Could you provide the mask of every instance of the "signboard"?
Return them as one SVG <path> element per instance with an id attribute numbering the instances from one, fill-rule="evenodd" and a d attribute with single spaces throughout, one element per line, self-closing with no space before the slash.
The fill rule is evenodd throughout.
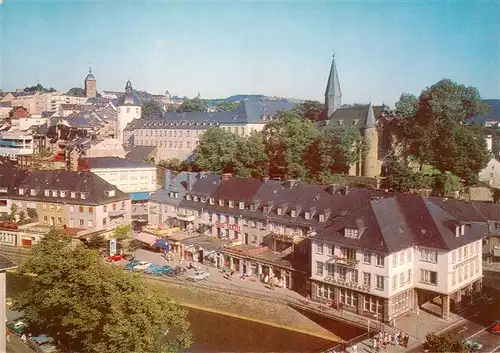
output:
<path id="1" fill-rule="evenodd" d="M 474 262 L 478 259 L 479 255 L 476 255 L 459 263 L 453 266 L 453 270 L 455 271 L 457 269 L 466 265 L 467 264 Z"/>
<path id="2" fill-rule="evenodd" d="M 117 250 L 117 243 L 116 239 L 110 239 L 109 242 L 109 256 L 114 256 L 116 254 Z"/>
<path id="3" fill-rule="evenodd" d="M 333 278 L 334 277 L 326 277 L 325 280 L 327 282 L 338 285 L 344 287 L 366 292 L 370 292 L 370 286 L 363 285 L 353 282 L 348 282 Z"/>
<path id="4" fill-rule="evenodd" d="M 218 228 L 233 230 L 233 231 L 240 232 L 240 228 L 241 229 L 239 225 L 233 224 L 223 223 L 219 222 L 215 222 L 215 226 Z"/>

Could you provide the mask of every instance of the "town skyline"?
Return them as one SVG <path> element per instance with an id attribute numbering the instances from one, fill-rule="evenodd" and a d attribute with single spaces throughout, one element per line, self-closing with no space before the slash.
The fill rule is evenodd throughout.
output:
<path id="1" fill-rule="evenodd" d="M 429 4 L 362 3 L 345 4 L 341 3 L 299 4 L 239 3 L 235 4 L 127 3 L 116 6 L 116 2 L 96 3 L 29 3 L 22 1 L 7 1 L 0 7 L 2 38 L 1 53 L 0 88 L 6 91 L 33 85 L 38 82 L 47 87 L 54 87 L 63 92 L 73 87 L 82 87 L 90 62 L 97 81 L 97 90 L 122 91 L 128 78 L 136 89 L 162 95 L 167 89 L 174 94 L 193 97 L 200 91 L 202 98 L 222 98 L 237 94 L 255 94 L 322 101 L 332 57 L 335 53 L 344 103 L 384 103 L 392 105 L 403 91 L 418 95 L 426 87 L 446 78 L 478 88 L 483 98 L 500 98 L 499 50 L 497 42 L 500 25 L 495 20 L 499 8 L 493 3 Z M 65 50 L 56 50 L 55 43 L 65 46 Z M 23 46 L 19 46 L 19 38 L 25 38 Z"/>

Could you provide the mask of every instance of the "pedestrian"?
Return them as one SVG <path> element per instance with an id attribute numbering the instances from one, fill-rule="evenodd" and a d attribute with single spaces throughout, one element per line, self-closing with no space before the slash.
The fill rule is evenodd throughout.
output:
<path id="1" fill-rule="evenodd" d="M 9 343 L 10 343 L 10 332 L 7 328 L 6 330 L 6 342 Z"/>
<path id="2" fill-rule="evenodd" d="M 25 343 L 27 342 L 27 339 L 26 334 L 23 333 L 21 336 L 21 340 Z"/>
<path id="3" fill-rule="evenodd" d="M 406 333 L 403 340 L 404 347 L 406 348 L 408 347 L 409 339 L 409 335 Z"/>

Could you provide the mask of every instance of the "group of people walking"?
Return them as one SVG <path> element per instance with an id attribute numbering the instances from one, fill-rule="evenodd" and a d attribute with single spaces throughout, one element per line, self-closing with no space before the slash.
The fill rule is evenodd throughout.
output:
<path id="1" fill-rule="evenodd" d="M 394 346 L 402 346 L 406 348 L 408 347 L 409 335 L 400 331 L 392 335 L 387 332 L 381 331 L 373 337 L 372 342 L 374 350 L 378 352 L 382 349 L 386 348 L 391 345 Z"/>

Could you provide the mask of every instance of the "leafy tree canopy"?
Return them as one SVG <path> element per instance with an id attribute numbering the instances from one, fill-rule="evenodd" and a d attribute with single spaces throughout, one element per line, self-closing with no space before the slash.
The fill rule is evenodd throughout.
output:
<path id="1" fill-rule="evenodd" d="M 237 108 L 240 103 L 241 102 L 222 101 L 218 103 L 217 103 L 215 107 L 216 107 L 216 111 L 220 112 L 225 111 L 233 111 Z"/>
<path id="2" fill-rule="evenodd" d="M 384 187 L 393 190 L 397 192 L 407 192 L 413 189 L 418 188 L 422 186 L 422 176 L 420 173 L 416 172 L 409 167 L 407 163 L 404 163 L 401 159 L 397 157 L 392 153 L 387 160 L 387 171 L 388 177 L 384 181 Z"/>
<path id="3" fill-rule="evenodd" d="M 157 101 L 153 100 L 150 100 L 145 102 L 142 106 L 141 113 L 141 118 L 153 116 L 161 116 L 164 112 L 164 111 L 161 104 Z"/>
<path id="4" fill-rule="evenodd" d="M 317 101 L 309 100 L 297 105 L 295 109 L 299 114 L 305 118 L 314 122 L 316 121 L 325 120 L 325 115 L 324 104 Z"/>
<path id="5" fill-rule="evenodd" d="M 341 108 L 350 108 L 361 107 L 365 107 L 368 105 L 364 103 L 354 103 L 352 104 L 342 104 Z"/>
<path id="6" fill-rule="evenodd" d="M 236 168 L 236 175 L 243 177 L 248 177 L 259 178 L 269 174 L 269 163 L 267 150 L 267 146 L 264 134 L 262 132 L 252 131 L 249 136 L 238 139 L 239 145 L 237 156 L 239 163 Z"/>
<path id="7" fill-rule="evenodd" d="M 202 170 L 215 172 L 216 173 L 234 173 L 236 168 L 240 166 L 240 162 L 238 159 L 238 150 L 241 145 L 241 138 L 237 135 L 218 127 L 214 127 L 207 130 L 199 139 L 199 143 L 194 152 L 196 163 Z"/>
<path id="8" fill-rule="evenodd" d="M 161 287 L 149 287 L 139 276 L 130 274 L 117 267 L 105 264 L 97 252 L 82 245 L 71 245 L 71 239 L 52 229 L 40 243 L 34 246 L 30 259 L 20 267 L 21 274 L 34 274 L 31 287 L 23 293 L 15 304 L 15 310 L 22 311 L 29 326 L 28 332 L 34 334 L 46 334 L 54 338 L 62 352 L 114 352 L 118 353 L 141 352 L 176 352 L 191 345 L 191 337 L 185 311 L 169 300 Z"/>
<path id="9" fill-rule="evenodd" d="M 319 137 L 319 132 L 311 121 L 303 118 L 297 111 L 281 111 L 276 115 L 275 119 L 267 124 L 264 131 L 267 141 L 270 168 L 271 173 L 285 176 L 287 178 L 294 178 L 305 179 L 308 173 L 306 168 L 303 163 L 303 159 L 305 152 L 309 150 L 310 145 Z"/>
<path id="10" fill-rule="evenodd" d="M 118 241 L 122 241 L 131 237 L 132 233 L 132 230 L 130 225 L 123 225 L 115 228 L 114 232 L 113 230 L 113 235 L 116 239 Z"/>
<path id="11" fill-rule="evenodd" d="M 77 87 L 73 87 L 65 94 L 67 95 L 77 97 L 85 97 L 85 91 L 83 88 Z"/>
<path id="12" fill-rule="evenodd" d="M 28 93 L 40 92 L 47 93 L 56 92 L 56 89 L 52 87 L 48 88 L 43 87 L 41 84 L 38 84 L 34 86 L 29 86 L 24 88 L 23 91 L 23 92 Z"/>
<path id="13" fill-rule="evenodd" d="M 206 101 L 198 97 L 196 97 L 192 99 L 187 99 L 178 107 L 177 112 L 201 112 L 206 110 L 207 109 L 207 105 Z"/>
<path id="14" fill-rule="evenodd" d="M 424 348 L 430 352 L 443 353 L 453 352 L 456 353 L 467 353 L 468 350 L 465 344 L 460 341 L 456 340 L 452 335 L 448 334 L 442 335 L 438 335 L 431 333 L 426 336 L 426 340 L 424 344 Z"/>

